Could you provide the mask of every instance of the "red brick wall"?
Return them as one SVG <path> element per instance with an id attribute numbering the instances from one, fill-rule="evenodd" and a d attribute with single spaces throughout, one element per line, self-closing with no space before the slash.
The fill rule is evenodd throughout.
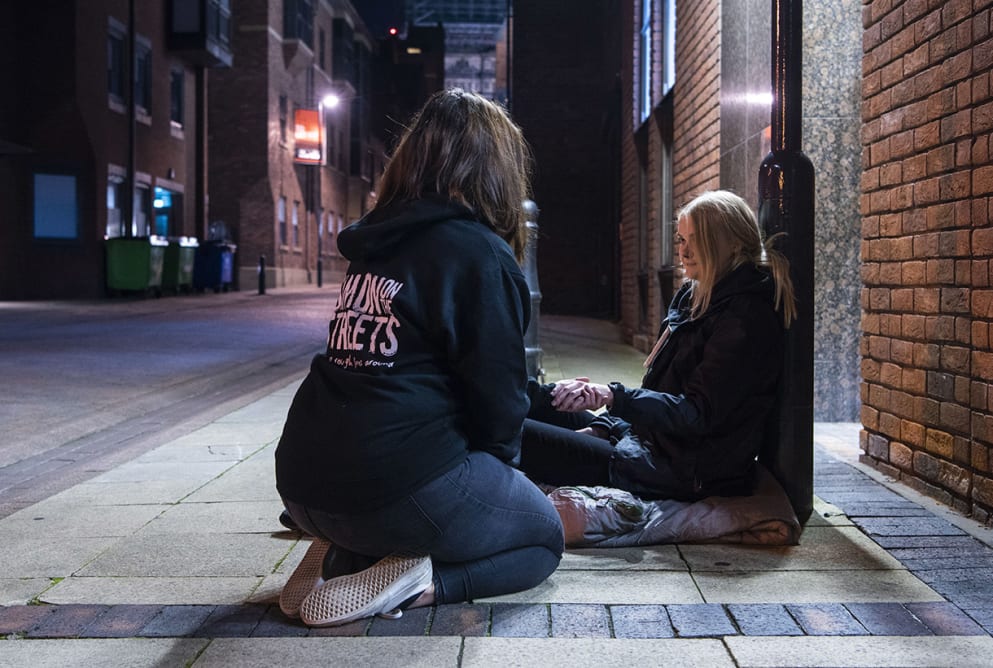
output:
<path id="1" fill-rule="evenodd" d="M 719 187 L 720 159 L 720 77 L 721 71 L 720 0 L 709 0 L 704 2 L 677 3 L 676 78 L 674 93 L 674 111 L 673 200 L 676 210 L 702 191 Z"/>
<path id="2" fill-rule="evenodd" d="M 862 460 L 912 487 L 987 522 L 993 509 L 990 445 L 993 440 L 993 395 L 988 388 L 993 376 L 993 290 L 990 283 L 990 260 L 993 255 L 991 133 L 993 129 L 991 1 L 952 0 L 944 2 L 868 0 L 863 7 L 863 176 L 861 188 L 863 287 L 862 294 Z"/>
<path id="3" fill-rule="evenodd" d="M 621 322 L 625 337 L 637 347 L 646 350 L 652 345 L 661 319 L 663 300 L 656 270 L 661 268 L 660 247 L 662 235 L 671 233 L 670 221 L 660 221 L 662 166 L 661 136 L 656 111 L 639 131 L 644 134 L 644 164 L 639 157 L 635 135 L 639 130 L 636 108 L 638 55 L 637 50 L 641 3 L 637 0 L 622 2 L 623 52 L 629 54 L 622 69 L 622 178 L 620 240 Z M 720 172 L 720 0 L 704 0 L 692 3 L 676 2 L 676 78 L 673 93 L 673 110 L 672 201 L 675 211 L 701 191 L 718 187 Z M 638 277 L 642 255 L 639 237 L 639 219 L 641 212 L 640 172 L 643 163 L 647 174 L 647 247 L 648 271 L 646 308 L 643 314 Z M 661 68 L 661 60 L 655 57 L 653 67 Z"/>

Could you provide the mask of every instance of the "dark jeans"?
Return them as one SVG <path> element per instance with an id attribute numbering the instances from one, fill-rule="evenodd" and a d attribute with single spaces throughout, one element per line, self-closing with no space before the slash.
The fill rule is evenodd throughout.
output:
<path id="1" fill-rule="evenodd" d="M 304 530 L 334 544 L 333 557 L 324 564 L 326 577 L 357 570 L 392 552 L 408 552 L 431 555 L 433 564 L 436 603 L 454 603 L 525 590 L 543 582 L 557 567 L 564 549 L 562 524 L 557 512 L 545 494 L 519 472 L 485 452 L 470 452 L 461 465 L 431 481 L 411 495 L 385 507 L 360 514 L 332 514 L 310 509 L 283 499 L 291 515 Z"/>
<path id="2" fill-rule="evenodd" d="M 575 431 L 589 425 L 595 416 L 590 412 L 566 413 L 557 411 L 551 406 L 550 385 L 540 386 L 529 385 L 531 407 L 524 424 L 520 462 L 519 467 L 534 481 L 551 485 L 582 485 L 593 486 L 610 484 L 609 466 L 614 449 L 610 441 Z"/>

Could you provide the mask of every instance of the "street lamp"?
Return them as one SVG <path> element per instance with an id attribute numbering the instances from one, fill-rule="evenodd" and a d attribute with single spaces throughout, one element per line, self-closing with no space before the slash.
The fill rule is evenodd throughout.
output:
<path id="1" fill-rule="evenodd" d="M 325 111 L 340 106 L 341 98 L 337 94 L 331 93 L 322 97 L 318 103 L 319 124 L 320 122 L 321 160 L 316 166 L 316 190 L 318 223 L 317 254 L 317 287 L 322 287 L 323 281 L 323 220 L 324 211 L 322 205 L 321 195 L 322 167 L 327 162 L 326 147 L 327 149 Z"/>

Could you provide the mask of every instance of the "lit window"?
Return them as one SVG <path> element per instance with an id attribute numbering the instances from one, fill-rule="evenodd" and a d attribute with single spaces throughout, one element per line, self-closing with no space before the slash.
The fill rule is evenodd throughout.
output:
<path id="1" fill-rule="evenodd" d="M 287 244 L 286 208 L 286 198 L 281 196 L 278 201 L 277 212 L 279 239 L 281 245 L 284 246 Z"/>
<path id="2" fill-rule="evenodd" d="M 294 201 L 292 212 L 292 243 L 293 247 L 299 247 L 299 222 L 298 217 L 299 203 L 298 201 Z"/>

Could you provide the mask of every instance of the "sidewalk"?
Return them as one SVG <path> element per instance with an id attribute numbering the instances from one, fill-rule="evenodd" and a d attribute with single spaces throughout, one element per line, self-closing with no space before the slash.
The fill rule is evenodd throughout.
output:
<path id="1" fill-rule="evenodd" d="M 569 551 L 554 576 L 532 591 L 467 604 L 410 610 L 397 622 L 375 618 L 332 629 L 309 629 L 282 616 L 277 594 L 309 544 L 278 524 L 280 504 L 273 480 L 273 453 L 297 381 L 116 468 L 0 520 L 0 666 L 265 666 L 288 665 L 375 666 L 843 666 L 990 666 L 993 660 L 993 533 L 857 465 L 858 424 L 815 425 L 815 509 L 798 546 L 783 549 L 701 544 Z M 583 375 L 637 385 L 643 356 L 619 342 L 612 324 L 544 315 L 541 341 L 547 380 Z"/>

